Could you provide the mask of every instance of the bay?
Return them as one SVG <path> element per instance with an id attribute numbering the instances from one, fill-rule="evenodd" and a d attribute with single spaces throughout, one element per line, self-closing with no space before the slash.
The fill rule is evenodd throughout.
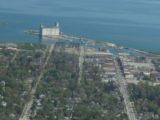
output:
<path id="1" fill-rule="evenodd" d="M 0 23 L 8 23 L 5 25 L 0 25 L 0 42 L 39 42 L 38 36 L 25 35 L 23 31 L 30 29 L 38 29 L 40 24 L 48 25 L 49 26 L 53 25 L 56 21 L 60 22 L 61 27 L 61 31 L 66 34 L 75 35 L 92 38 L 94 39 L 111 42 L 128 47 L 143 49 L 148 51 L 159 52 L 160 50 L 160 1 L 156 0 L 26 0 L 0 0 Z"/>

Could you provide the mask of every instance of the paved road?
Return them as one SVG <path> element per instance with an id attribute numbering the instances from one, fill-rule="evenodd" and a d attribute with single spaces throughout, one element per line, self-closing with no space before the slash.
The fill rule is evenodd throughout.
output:
<path id="1" fill-rule="evenodd" d="M 78 81 L 80 84 L 80 82 L 82 78 L 83 69 L 84 57 L 84 46 L 80 46 L 80 50 L 79 61 L 79 74 Z"/>
<path id="2" fill-rule="evenodd" d="M 46 67 L 49 60 L 51 56 L 52 52 L 54 48 L 54 45 L 51 45 L 49 49 L 47 57 L 43 66 L 42 65 L 42 70 L 39 76 L 35 85 L 32 89 L 30 94 L 31 96 L 30 100 L 27 102 L 19 119 L 20 120 L 31 120 L 29 118 L 31 113 L 29 112 L 31 112 L 30 108 L 31 109 L 33 102 L 34 99 L 33 99 L 36 92 L 37 87 L 40 82 L 40 81 L 43 76 L 45 67 Z"/>
<path id="3" fill-rule="evenodd" d="M 20 51 L 16 51 L 16 52 L 10 61 L 6 66 L 6 69 L 9 68 L 10 63 L 13 63 L 17 56 L 19 52 Z"/>
<path id="4" fill-rule="evenodd" d="M 126 82 L 124 77 L 123 76 L 117 61 L 115 57 L 115 63 L 117 71 L 117 75 L 119 82 L 120 87 L 120 91 L 124 99 L 125 107 L 126 105 L 126 110 L 129 120 L 137 120 L 134 109 L 133 110 L 134 106 L 130 100 L 129 97 L 127 89 L 126 85 L 127 87 L 127 82 Z"/>

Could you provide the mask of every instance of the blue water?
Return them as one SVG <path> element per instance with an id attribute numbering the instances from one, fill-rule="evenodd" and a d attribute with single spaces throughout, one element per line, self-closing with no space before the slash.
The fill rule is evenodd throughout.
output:
<path id="1" fill-rule="evenodd" d="M 38 28 L 40 24 L 52 25 L 55 21 L 59 21 L 61 26 L 62 31 L 67 34 L 82 36 L 116 43 L 124 46 L 142 49 L 149 51 L 160 52 L 160 0 L 13 0 L 0 0 L 0 22 L 7 22 L 7 25 L 0 25 L 0 42 L 29 41 L 38 42 L 39 40 L 38 36 L 32 36 L 24 34 L 23 31 L 29 29 L 34 29 Z"/>

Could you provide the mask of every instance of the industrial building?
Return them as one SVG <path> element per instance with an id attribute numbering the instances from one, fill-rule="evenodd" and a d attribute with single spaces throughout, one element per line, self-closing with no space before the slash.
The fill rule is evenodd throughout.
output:
<path id="1" fill-rule="evenodd" d="M 59 23 L 58 22 L 56 23 L 55 24 L 53 27 L 44 27 L 42 24 L 40 27 L 40 35 L 44 37 L 55 37 L 60 36 L 60 32 Z"/>

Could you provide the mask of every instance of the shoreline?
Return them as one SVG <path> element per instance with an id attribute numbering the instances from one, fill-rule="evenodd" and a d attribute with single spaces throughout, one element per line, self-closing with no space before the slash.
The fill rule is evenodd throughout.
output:
<path id="1" fill-rule="evenodd" d="M 66 34 L 62 34 L 61 36 L 57 37 L 53 38 L 55 37 L 45 37 L 51 40 L 49 41 L 53 41 L 50 39 L 64 39 L 65 41 L 65 37 L 67 39 L 73 39 L 73 41 L 76 40 L 81 40 L 87 43 L 87 42 L 91 43 L 96 44 L 103 47 L 103 46 L 107 46 L 105 45 L 115 48 L 124 49 L 126 48 L 137 52 L 140 53 L 153 56 L 159 56 L 160 58 L 160 50 L 159 52 L 155 51 L 155 52 L 153 51 L 143 50 L 139 48 L 140 49 L 136 48 L 128 47 L 121 45 L 111 42 L 104 41 L 96 39 L 89 38 L 85 37 L 72 35 Z M 39 31 L 36 29 L 29 29 L 31 30 L 27 30 L 21 31 L 25 34 L 31 35 L 38 36 L 40 35 Z M 1 42 L 0 40 L 0 44 L 6 43 L 4 44 L 17 43 L 15 44 L 20 43 L 27 43 L 27 42 L 31 43 L 32 41 L 28 40 L 28 41 L 23 40 L 25 41 L 16 40 L 15 43 L 13 39 L 10 43 L 9 41 L 11 40 L 7 40 L 6 42 Z M 37 43 L 40 43 L 38 39 Z M 33 42 L 36 43 L 34 40 Z M 43 42 L 42 44 L 44 44 Z M 43 38 L 42 39 L 43 41 Z"/>

